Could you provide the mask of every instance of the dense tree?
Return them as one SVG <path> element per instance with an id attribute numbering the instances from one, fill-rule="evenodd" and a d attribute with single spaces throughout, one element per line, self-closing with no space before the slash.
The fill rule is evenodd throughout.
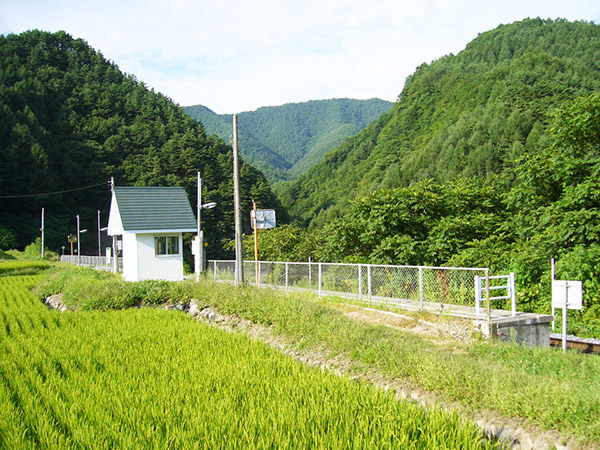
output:
<path id="1" fill-rule="evenodd" d="M 550 313 L 550 258 L 557 258 L 557 278 L 582 280 L 584 284 L 585 309 L 572 314 L 571 331 L 583 335 L 600 335 L 600 230 L 600 93 L 568 101 L 547 115 L 552 119 L 546 144 L 529 152 L 523 147 L 512 168 L 496 175 L 464 177 L 443 183 L 432 180 L 423 180 L 408 187 L 379 190 L 351 201 L 322 227 L 298 235 L 301 242 L 294 247 L 311 250 L 302 257 L 320 261 L 473 267 L 489 267 L 493 273 L 516 272 L 519 310 Z M 275 248 L 278 236 L 265 234 L 263 248 Z"/>
<path id="2" fill-rule="evenodd" d="M 323 161 L 283 188 L 279 195 L 284 203 L 291 205 L 290 213 L 302 224 L 308 224 L 318 218 L 312 226 L 320 226 L 339 210 L 334 206 L 381 188 L 405 187 L 422 180 L 433 179 L 439 182 L 448 182 L 457 177 L 487 176 L 512 170 L 523 153 L 543 148 L 549 140 L 550 111 L 564 102 L 600 90 L 600 26 L 592 23 L 528 19 L 482 33 L 457 55 L 447 55 L 429 64 L 423 64 L 409 77 L 393 109 L 327 155 Z"/>
<path id="3" fill-rule="evenodd" d="M 168 98 L 148 88 L 131 75 L 126 75 L 81 39 L 75 39 L 63 32 L 53 33 L 31 31 L 18 35 L 0 36 L 0 178 L 0 226 L 15 234 L 21 248 L 39 234 L 39 214 L 42 206 L 47 212 L 47 244 L 54 249 L 65 243 L 65 237 L 74 231 L 74 218 L 77 213 L 82 217 L 82 228 L 95 229 L 96 210 L 101 210 L 106 221 L 110 197 L 108 180 L 113 176 L 117 185 L 177 185 L 185 187 L 193 205 L 196 200 L 196 173 L 200 171 L 204 180 L 204 200 L 217 202 L 220 207 L 202 218 L 213 255 L 221 253 L 221 241 L 233 234 L 231 148 L 218 138 L 207 136 L 204 129 Z M 285 212 L 272 194 L 263 175 L 248 165 L 242 164 L 242 197 L 245 219 L 253 198 L 260 204 L 280 209 L 280 218 L 285 219 Z M 35 195 L 57 191 L 66 191 L 60 195 Z M 91 189 L 75 190 L 88 185 Z"/>
<path id="4" fill-rule="evenodd" d="M 392 107 L 392 103 L 378 99 L 363 100 L 345 99 L 333 99 L 329 100 L 319 100 L 268 107 L 262 107 L 257 110 L 238 114 L 238 123 L 241 154 L 251 163 L 264 172 L 270 182 L 293 179 L 323 159 L 324 155 L 342 143 L 344 139 L 355 134 Z M 210 134 L 216 134 L 225 139 L 231 134 L 232 115 L 228 114 L 217 115 L 206 107 L 198 105 L 183 108 L 190 116 L 201 122 Z"/>

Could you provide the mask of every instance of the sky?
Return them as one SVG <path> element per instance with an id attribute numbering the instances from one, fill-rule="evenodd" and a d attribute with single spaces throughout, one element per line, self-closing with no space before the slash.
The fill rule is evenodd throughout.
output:
<path id="1" fill-rule="evenodd" d="M 0 0 L 0 34 L 18 33 L 33 29 L 55 32 L 61 30 L 84 40 L 127 73 L 184 107 L 201 104 L 218 113 L 234 113 L 254 110 L 262 106 L 271 106 L 318 99 L 343 98 L 397 100 L 406 79 L 422 63 L 428 63 L 450 53 L 458 53 L 480 33 L 529 17 L 592 21 L 600 24 L 600 0 L 251 0 L 105 0 L 101 2 L 85 0 Z"/>

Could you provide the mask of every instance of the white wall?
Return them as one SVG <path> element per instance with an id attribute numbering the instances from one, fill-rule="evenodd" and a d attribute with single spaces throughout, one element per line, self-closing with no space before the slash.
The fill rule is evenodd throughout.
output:
<path id="1" fill-rule="evenodd" d="M 154 238 L 158 234 L 137 234 L 137 256 L 138 280 L 157 279 L 173 281 L 183 281 L 183 259 L 182 255 L 183 247 L 181 232 L 177 234 L 166 233 L 159 236 L 172 235 L 178 235 L 180 255 L 162 255 L 156 256 L 155 251 Z"/>
<path id="2" fill-rule="evenodd" d="M 113 191 L 112 195 L 109 213 L 109 218 L 108 223 L 107 232 L 109 236 L 120 235 L 124 234 L 124 229 L 121 218 L 117 202 L 115 193 Z"/>
<path id="3" fill-rule="evenodd" d="M 133 233 L 124 233 L 122 237 L 123 272 L 123 279 L 126 281 L 139 281 L 138 270 L 137 245 L 136 235 Z"/>

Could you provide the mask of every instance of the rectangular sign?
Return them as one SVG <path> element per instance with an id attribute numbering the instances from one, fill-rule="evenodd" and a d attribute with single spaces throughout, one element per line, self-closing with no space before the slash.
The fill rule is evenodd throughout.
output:
<path id="1" fill-rule="evenodd" d="M 276 221 L 275 210 L 269 209 L 263 209 L 259 210 L 256 210 L 256 225 L 257 229 L 265 229 L 274 228 L 276 225 Z M 251 209 L 251 223 L 253 230 L 255 221 L 254 222 L 255 211 Z"/>
<path id="2" fill-rule="evenodd" d="M 583 310 L 582 281 L 552 280 L 552 307 L 562 309 L 567 303 L 567 308 L 570 309 Z"/>

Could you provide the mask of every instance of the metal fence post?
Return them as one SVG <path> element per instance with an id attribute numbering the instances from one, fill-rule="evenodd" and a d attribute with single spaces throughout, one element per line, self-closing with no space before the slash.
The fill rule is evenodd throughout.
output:
<path id="1" fill-rule="evenodd" d="M 359 296 L 359 300 L 362 300 L 362 265 L 359 264 L 358 267 L 358 284 Z"/>
<path id="2" fill-rule="evenodd" d="M 215 259 L 214 263 L 213 274 L 215 283 L 217 280 L 217 262 Z"/>
<path id="3" fill-rule="evenodd" d="M 492 335 L 491 310 L 490 297 L 490 288 L 489 273 L 489 269 L 487 268 L 485 269 L 486 287 L 486 293 L 487 301 L 486 299 L 487 307 L 486 305 L 487 311 L 487 316 L 488 326 L 489 336 L 491 339 Z"/>
<path id="4" fill-rule="evenodd" d="M 423 267 L 419 267 L 419 285 L 420 305 L 420 311 L 423 311 L 424 307 L 424 294 L 423 273 Z"/>
<path id="5" fill-rule="evenodd" d="M 312 290 L 312 270 L 311 257 L 309 257 L 308 265 L 309 281 L 309 290 Z"/>
<path id="6" fill-rule="evenodd" d="M 288 289 L 288 269 L 289 265 L 288 262 L 285 262 L 285 290 L 287 293 Z"/>
<path id="7" fill-rule="evenodd" d="M 261 261 L 258 261 L 258 265 L 257 280 L 258 287 L 260 287 L 261 283 Z"/>
<path id="8" fill-rule="evenodd" d="M 475 291 L 476 311 L 476 315 L 478 319 L 480 314 L 481 293 L 481 288 L 480 277 L 477 275 L 475 275 Z"/>
<path id="9" fill-rule="evenodd" d="M 509 294 L 511 298 L 511 302 L 512 316 L 516 316 L 516 297 L 515 280 L 515 276 L 514 272 L 511 272 L 509 278 L 509 288 L 510 292 Z"/>
<path id="10" fill-rule="evenodd" d="M 322 296 L 322 264 L 320 261 L 318 264 L 318 295 L 320 299 Z"/>
<path id="11" fill-rule="evenodd" d="M 371 265 L 367 265 L 367 276 L 368 292 L 368 296 L 369 302 L 371 305 L 372 301 L 372 292 L 371 273 Z"/>

